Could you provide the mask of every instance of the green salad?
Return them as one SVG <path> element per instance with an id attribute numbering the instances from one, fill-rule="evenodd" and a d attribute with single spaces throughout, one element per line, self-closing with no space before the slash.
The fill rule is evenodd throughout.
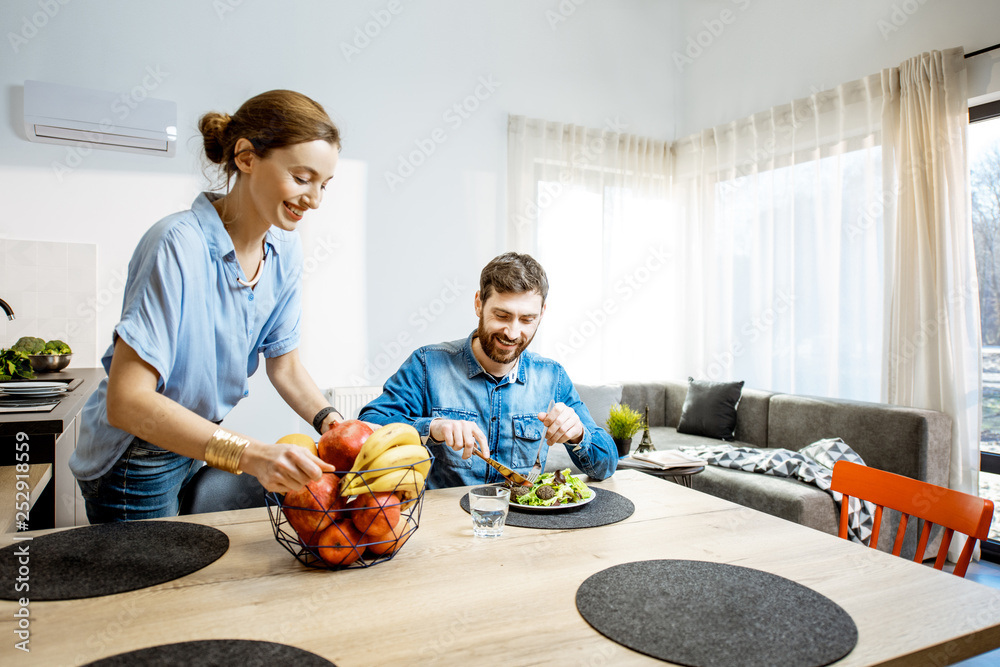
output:
<path id="1" fill-rule="evenodd" d="M 541 474 L 531 488 L 520 487 L 519 496 L 512 492 L 511 501 L 521 505 L 540 506 L 557 506 L 578 503 L 593 496 L 594 492 L 587 487 L 584 483 L 570 473 L 570 469 Z"/>

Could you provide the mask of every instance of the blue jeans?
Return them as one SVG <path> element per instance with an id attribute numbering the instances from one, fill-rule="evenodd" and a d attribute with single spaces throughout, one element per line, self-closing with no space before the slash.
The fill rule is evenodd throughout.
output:
<path id="1" fill-rule="evenodd" d="M 136 437 L 112 468 L 104 475 L 94 480 L 78 481 L 85 501 L 87 515 L 91 524 L 177 516 L 179 508 L 179 497 L 185 486 L 202 465 L 201 461 L 179 455 L 146 442 Z"/>

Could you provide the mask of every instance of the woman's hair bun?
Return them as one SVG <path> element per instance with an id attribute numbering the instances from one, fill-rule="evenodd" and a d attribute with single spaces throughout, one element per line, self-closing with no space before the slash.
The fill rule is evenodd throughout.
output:
<path id="1" fill-rule="evenodd" d="M 226 161 L 224 137 L 227 128 L 231 121 L 231 116 L 225 113 L 209 112 L 202 116 L 199 122 L 199 129 L 203 137 L 205 154 L 210 161 L 220 165 Z"/>

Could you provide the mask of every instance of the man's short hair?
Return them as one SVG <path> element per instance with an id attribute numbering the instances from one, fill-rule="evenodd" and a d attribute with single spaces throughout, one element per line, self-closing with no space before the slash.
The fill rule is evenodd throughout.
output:
<path id="1" fill-rule="evenodd" d="M 529 255 L 507 252 L 496 257 L 483 268 L 480 279 L 480 298 L 484 304 L 494 291 L 498 293 L 513 293 L 536 292 L 541 295 L 544 305 L 548 291 L 548 283 L 545 271 L 537 261 Z"/>

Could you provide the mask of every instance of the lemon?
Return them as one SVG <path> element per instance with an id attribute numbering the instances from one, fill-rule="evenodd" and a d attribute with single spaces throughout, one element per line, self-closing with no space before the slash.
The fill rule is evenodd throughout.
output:
<path id="1" fill-rule="evenodd" d="M 285 435 L 277 441 L 280 444 L 292 444 L 301 446 L 307 449 L 312 454 L 318 456 L 317 446 L 314 440 L 308 435 L 300 433 L 292 433 L 294 434 Z"/>

